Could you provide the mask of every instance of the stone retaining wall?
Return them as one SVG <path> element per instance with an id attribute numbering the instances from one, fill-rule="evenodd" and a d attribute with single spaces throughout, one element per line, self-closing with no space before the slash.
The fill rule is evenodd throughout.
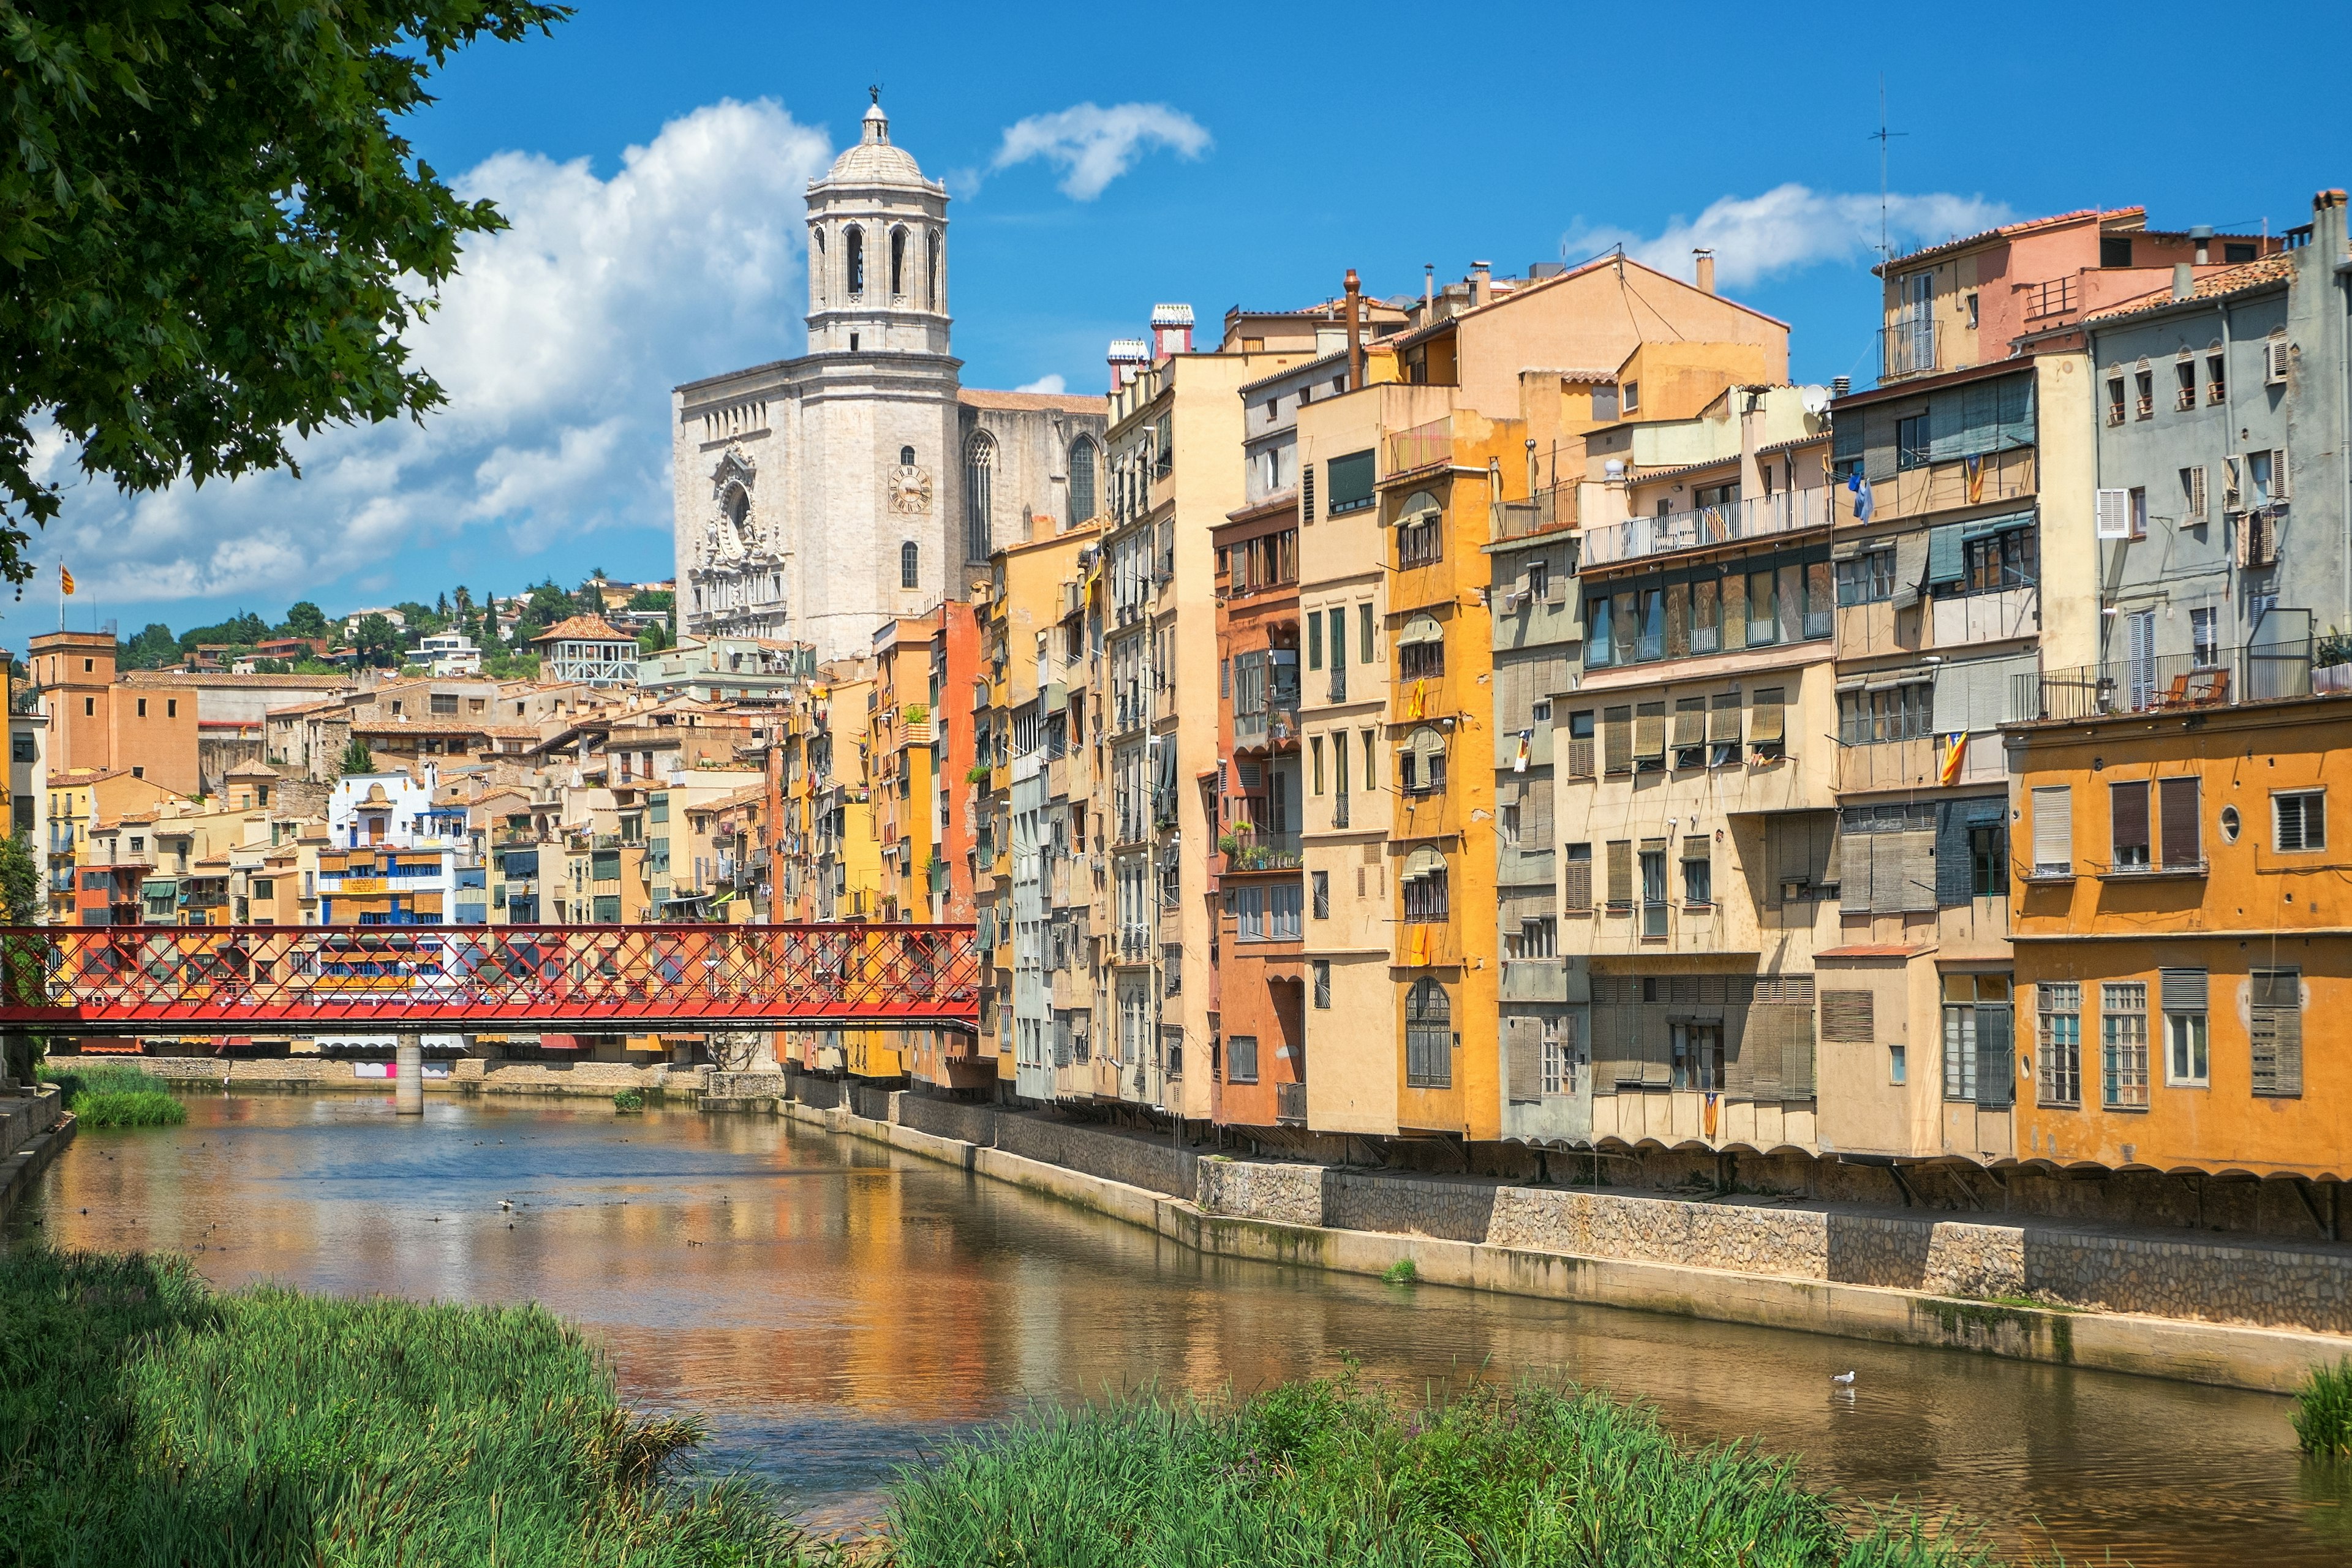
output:
<path id="1" fill-rule="evenodd" d="M 993 1119 L 996 1148 L 1028 1159 L 1051 1163 L 1188 1200 L 1197 1194 L 1199 1156 L 1188 1150 L 1172 1151 L 1168 1142 L 1134 1137 L 1044 1116 L 997 1113 Z"/>
<path id="2" fill-rule="evenodd" d="M 1213 1157 L 1202 1160 L 1198 1166 L 1198 1203 L 1204 1212 L 1306 1226 L 1325 1225 L 1325 1168 L 1318 1166 L 1234 1162 Z"/>
<path id="3" fill-rule="evenodd" d="M 981 1147 L 994 1147 L 996 1114 L 989 1106 L 939 1099 L 910 1090 L 892 1095 L 890 1121 L 937 1136 L 953 1138 Z"/>
<path id="4" fill-rule="evenodd" d="M 43 1085 L 31 1091 L 12 1091 L 0 1095 L 0 1161 L 11 1156 L 55 1126 L 63 1112 L 61 1091 L 55 1085 Z"/>
<path id="5" fill-rule="evenodd" d="M 737 1072 L 713 1072 L 706 1075 L 700 1093 L 705 1100 L 782 1100 L 787 1095 L 787 1083 L 782 1071 Z"/>
<path id="6" fill-rule="evenodd" d="M 837 1109 L 845 1104 L 845 1084 L 840 1080 L 788 1068 L 784 1072 L 792 1096 L 805 1104 L 819 1109 Z"/>

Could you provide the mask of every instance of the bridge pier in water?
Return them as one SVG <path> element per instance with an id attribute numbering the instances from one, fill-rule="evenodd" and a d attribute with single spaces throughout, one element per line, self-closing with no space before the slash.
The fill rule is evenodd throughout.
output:
<path id="1" fill-rule="evenodd" d="M 422 1037 L 420 1034 L 404 1032 L 396 1036 L 395 1112 L 400 1116 L 422 1115 L 424 1107 Z"/>

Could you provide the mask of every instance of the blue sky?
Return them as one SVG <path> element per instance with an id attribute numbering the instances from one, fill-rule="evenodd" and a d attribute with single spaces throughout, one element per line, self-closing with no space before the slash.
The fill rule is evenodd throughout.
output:
<path id="1" fill-rule="evenodd" d="M 1190 300 L 1210 326 L 1231 303 L 1280 308 L 1323 297 L 1353 265 L 1376 293 L 1418 293 L 1424 261 L 1452 279 L 1483 258 L 1508 273 L 1618 241 L 1676 268 L 1696 237 L 1717 245 L 1724 289 L 1791 322 L 1797 377 L 1867 376 L 1875 316 L 1879 74 L 1886 79 L 1897 243 L 1933 240 L 1990 217 L 2143 202 L 2159 226 L 2300 224 L 2314 189 L 2352 183 L 2352 131 L 2318 112 L 2352 33 L 2343 6 L 2133 7 L 2128 16 L 1993 9 L 1901 17 L 1882 5 L 1544 7 L 1437 13 L 1425 6 L 929 6 L 590 4 L 550 38 L 479 48 L 451 70 L 412 134 L 436 168 L 508 209 L 517 226 L 477 252 L 417 350 L 455 401 L 426 426 L 333 433 L 310 444 L 301 482 L 282 476 L 134 500 L 82 488 L 36 550 L 75 569 L 74 620 L 186 626 L 310 596 L 332 611 L 468 586 L 509 592 L 541 577 L 668 575 L 667 389 L 677 381 L 800 352 L 800 188 L 855 132 L 869 81 L 881 81 L 896 139 L 950 185 L 956 342 L 971 385 L 1100 387 L 1105 341 L 1139 332 L 1155 300 Z M 27 594 L 8 642 L 56 623 L 53 568 Z"/>

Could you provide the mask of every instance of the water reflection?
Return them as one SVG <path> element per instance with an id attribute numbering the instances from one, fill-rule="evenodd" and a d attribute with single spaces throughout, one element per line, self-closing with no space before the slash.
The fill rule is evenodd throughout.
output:
<path id="1" fill-rule="evenodd" d="M 824 1519 L 856 1516 L 891 1468 L 941 1436 L 1050 1401 L 1142 1385 L 1250 1388 L 1333 1368 L 1351 1352 L 1371 1374 L 1411 1386 L 1542 1370 L 1650 1400 L 1695 1437 L 1759 1436 L 1769 1447 L 1801 1453 L 1811 1479 L 1865 1497 L 1966 1510 L 2006 1540 L 2150 1564 L 2342 1563 L 2352 1539 L 2344 1472 L 2298 1461 L 2282 1399 L 2138 1379 L 1206 1259 L 1130 1227 L 920 1160 L 771 1121 L 659 1110 L 625 1119 L 593 1104 L 434 1102 L 421 1125 L 396 1122 L 387 1098 L 198 1099 L 184 1129 L 83 1136 L 11 1223 L 74 1247 L 184 1248 L 222 1286 L 268 1279 L 336 1292 L 543 1302 L 590 1325 L 610 1347 L 632 1400 L 704 1412 L 713 1422 L 712 1459 L 768 1474 Z"/>

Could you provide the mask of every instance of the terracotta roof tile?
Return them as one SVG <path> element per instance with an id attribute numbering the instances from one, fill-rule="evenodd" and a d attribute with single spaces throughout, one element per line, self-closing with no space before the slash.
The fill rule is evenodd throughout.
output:
<path id="1" fill-rule="evenodd" d="M 613 626 L 599 615 L 592 615 L 570 616 L 553 625 L 531 639 L 535 643 L 560 640 L 611 641 L 635 643 L 636 639 L 633 635 Z"/>
<path id="2" fill-rule="evenodd" d="M 2245 264 L 2206 273 L 2195 279 L 2190 294 L 2183 300 L 2176 301 L 2169 287 L 2146 294 L 2090 316 L 2086 320 L 2099 321 L 2158 309 L 2178 302 L 2211 300 L 2292 279 L 2297 265 L 2293 252 L 2279 252 Z"/>

